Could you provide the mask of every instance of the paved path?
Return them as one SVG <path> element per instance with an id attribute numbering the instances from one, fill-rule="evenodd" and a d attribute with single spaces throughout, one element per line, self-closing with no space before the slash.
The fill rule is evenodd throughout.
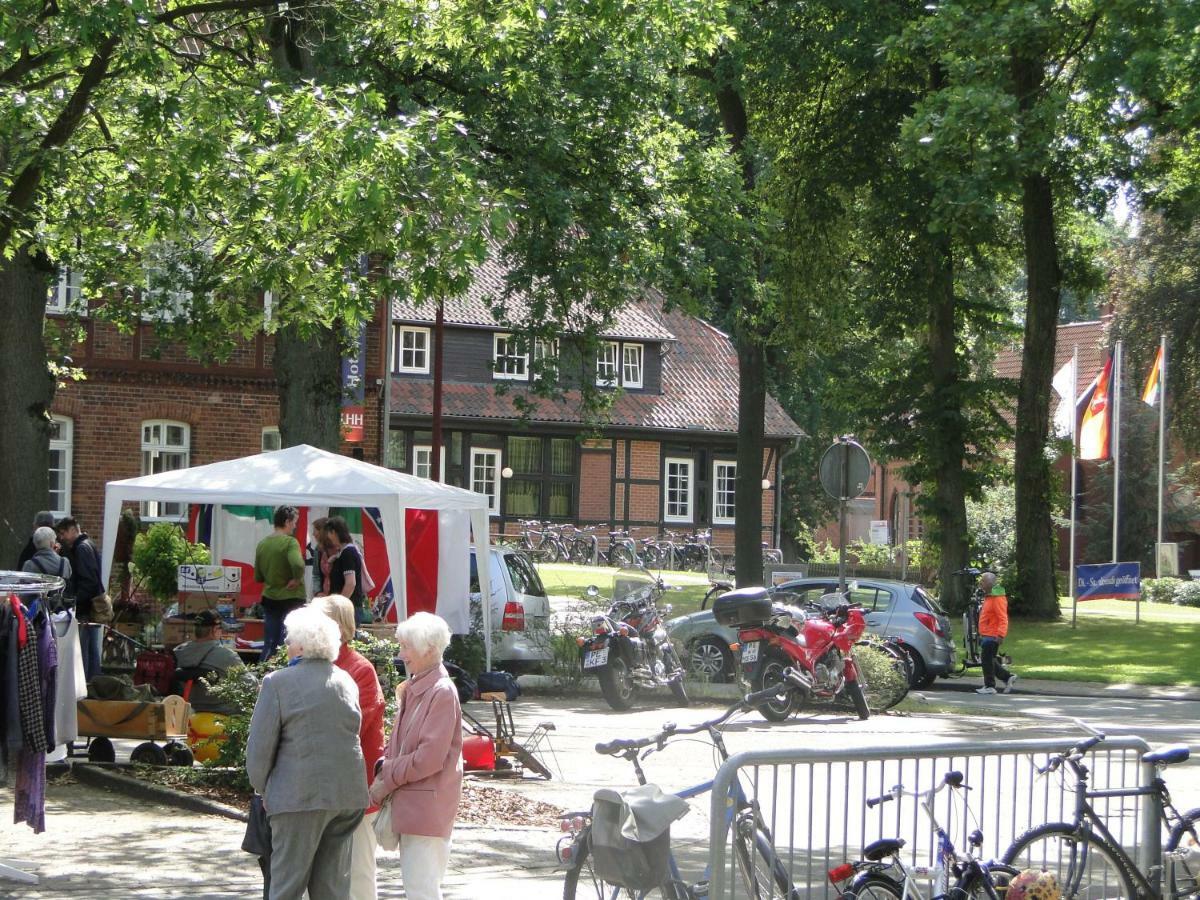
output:
<path id="1" fill-rule="evenodd" d="M 187 813 L 74 782 L 50 785 L 46 833 L 37 837 L 25 827 L 0 826 L 0 855 L 30 860 L 43 882 L 34 888 L 0 882 L 0 897 L 117 900 L 128 898 L 258 898 L 262 892 L 255 860 L 239 850 L 243 825 L 230 819 Z M 729 750 L 798 746 L 889 746 L 993 737 L 1025 737 L 1062 733 L 1063 725 L 1025 718 L 1021 713 L 1036 707 L 1078 712 L 1082 703 L 1093 720 L 1133 723 L 1132 728 L 1165 727 L 1172 734 L 1195 734 L 1196 710 L 1179 709 L 1180 716 L 1191 715 L 1191 724 L 1142 703 L 1126 708 L 1109 699 L 1072 700 L 1020 696 L 979 698 L 972 694 L 941 691 L 928 693 L 936 713 L 879 717 L 863 722 L 838 716 L 815 716 L 772 727 L 754 715 L 727 730 Z M 719 706 L 640 708 L 625 714 L 608 711 L 595 697 L 568 700 L 528 697 L 514 705 L 520 734 L 544 719 L 556 722 L 550 766 L 563 778 L 500 784 L 525 795 L 569 809 L 585 808 L 597 786 L 630 786 L 632 778 L 628 763 L 597 756 L 592 749 L 596 741 L 654 733 L 665 721 L 692 722 L 717 714 Z M 457 830 L 446 892 L 447 900 L 472 900 L 484 896 L 538 900 L 561 897 L 561 872 L 554 867 L 553 850 L 559 833 L 546 829 L 503 829 L 474 827 Z M 681 742 L 647 761 L 648 775 L 666 786 L 694 783 L 712 776 L 712 753 L 701 744 Z M 404 897 L 394 858 L 381 854 L 379 885 L 382 900 Z M 697 848 L 708 827 L 704 807 L 680 822 L 678 837 Z M 1192 763 L 1171 772 L 1171 783 L 1196 780 L 1200 766 Z M 941 711 L 958 704 L 992 707 L 997 712 L 972 715 Z M 12 792 L 0 790 L 0 816 L 8 817 Z M 1200 792 L 1176 790 L 1182 799 L 1198 798 Z"/>

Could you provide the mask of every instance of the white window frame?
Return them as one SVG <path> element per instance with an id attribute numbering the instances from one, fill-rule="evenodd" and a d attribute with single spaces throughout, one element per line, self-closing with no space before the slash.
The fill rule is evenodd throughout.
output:
<path id="1" fill-rule="evenodd" d="M 538 373 L 534 372 L 536 365 L 541 361 L 558 358 L 559 352 L 559 343 L 557 339 L 543 339 L 539 338 L 534 341 L 532 360 L 529 370 L 538 378 L 546 377 L 546 372 Z"/>
<path id="2" fill-rule="evenodd" d="M 620 343 L 613 341 L 601 341 L 598 348 L 596 362 L 596 385 L 602 387 L 615 387 L 619 385 L 620 371 Z"/>
<path id="3" fill-rule="evenodd" d="M 471 450 L 469 489 L 488 497 L 488 511 L 490 516 L 498 516 L 500 512 L 499 496 L 501 475 L 500 462 L 501 451 L 497 449 L 481 448 Z M 483 465 L 490 467 L 492 474 L 491 479 L 477 480 L 477 460 L 486 459 L 490 460 Z M 479 484 L 485 485 L 490 484 L 490 490 L 480 489 Z"/>
<path id="4" fill-rule="evenodd" d="M 412 473 L 418 477 L 429 479 L 430 475 L 432 456 L 432 445 L 421 444 L 413 446 Z M 445 483 L 446 463 L 446 448 L 443 444 L 441 451 L 440 482 Z M 423 475 L 421 469 L 425 470 Z"/>
<path id="5" fill-rule="evenodd" d="M 61 492 L 64 503 L 59 507 L 54 504 L 56 492 L 51 491 L 51 509 L 56 519 L 70 515 L 72 484 L 73 458 L 73 419 L 58 415 L 50 415 L 53 424 L 59 427 L 58 437 L 51 437 L 49 448 L 52 458 L 57 451 L 62 453 L 62 470 L 63 475 Z M 51 464 L 52 471 L 56 468 Z"/>
<path id="6" fill-rule="evenodd" d="M 621 350 L 622 370 L 622 385 L 628 388 L 642 388 L 644 381 L 644 345 L 639 343 L 624 343 Z M 636 370 L 636 375 L 631 374 L 632 370 Z M 635 358 L 631 359 L 631 352 Z"/>
<path id="7" fill-rule="evenodd" d="M 167 469 L 159 468 L 159 471 L 174 471 L 190 467 L 190 425 L 181 421 L 162 419 L 142 420 L 139 433 L 142 456 L 142 476 L 153 474 L 154 464 L 149 467 L 152 471 L 146 471 L 148 459 L 152 462 L 161 455 L 168 454 L 182 456 L 182 465 Z M 145 501 L 142 505 L 142 517 L 146 519 L 173 521 L 180 521 L 187 516 L 187 504 L 156 501 Z M 168 429 L 174 427 L 182 428 L 182 442 L 178 444 L 167 443 Z M 160 439 L 156 441 L 147 435 L 147 429 L 159 428 Z M 153 455 L 147 458 L 148 453 Z"/>
<path id="8" fill-rule="evenodd" d="M 393 365 L 393 372 L 400 374 L 430 374 L 431 342 L 431 330 L 426 327 L 399 325 L 394 330 Z M 410 348 L 405 346 L 405 335 L 413 335 L 414 341 L 414 346 Z M 409 351 L 412 355 L 412 364 L 404 365 L 404 354 Z M 416 346 L 415 339 L 419 335 L 423 340 L 423 346 Z M 418 353 L 423 360 L 423 364 L 417 364 Z"/>
<path id="9" fill-rule="evenodd" d="M 664 458 L 663 497 L 663 518 L 665 522 L 688 523 L 693 522 L 693 516 L 695 493 L 695 461 L 690 457 L 669 457 Z M 671 500 L 671 490 L 670 486 L 672 464 L 686 467 L 686 486 L 687 494 L 685 514 L 670 514 Z"/>
<path id="10" fill-rule="evenodd" d="M 274 313 L 275 300 L 273 291 L 266 289 L 263 293 L 263 321 L 265 326 L 271 323 Z"/>
<path id="11" fill-rule="evenodd" d="M 282 448 L 280 428 L 277 426 L 263 427 L 261 433 L 260 452 L 272 452 Z M 273 446 L 268 447 L 270 437 L 270 442 Z"/>
<path id="12" fill-rule="evenodd" d="M 166 322 L 188 317 L 189 313 L 188 307 L 193 297 L 192 290 L 172 290 L 168 287 L 155 288 L 151 282 L 155 272 L 163 272 L 171 262 L 174 255 L 186 252 L 187 248 L 177 241 L 162 241 L 153 246 L 149 251 L 143 265 L 145 273 L 145 284 L 144 291 L 146 296 L 160 290 L 170 302 L 160 309 L 141 313 L 141 319 L 147 322 Z M 214 248 L 212 238 L 207 238 L 197 245 L 198 250 L 211 256 Z M 180 275 L 190 274 L 189 266 L 181 263 L 178 267 Z"/>
<path id="13" fill-rule="evenodd" d="M 510 333 L 493 333 L 493 379 L 500 380 L 529 381 L 529 356 L 528 352 L 522 353 L 514 352 L 517 342 Z M 519 364 L 520 372 L 509 371 L 510 364 Z M 501 351 L 502 344 L 505 351 L 502 356 Z"/>
<path id="14" fill-rule="evenodd" d="M 48 295 L 46 307 L 46 312 L 50 314 L 63 314 L 74 313 L 81 316 L 85 316 L 87 312 L 87 306 L 82 297 L 82 274 L 68 265 L 60 267 L 58 279 Z"/>
<path id="15" fill-rule="evenodd" d="M 712 514 L 712 524 L 735 524 L 735 516 L 725 516 L 720 514 L 722 505 L 729 509 L 736 510 L 736 473 L 737 465 L 736 461 L 718 459 L 713 461 L 712 490 L 713 505 Z M 722 490 L 722 469 L 729 469 L 731 474 L 724 476 L 730 485 L 726 492 Z M 722 497 L 723 493 L 730 498 L 727 504 L 722 504 Z"/>

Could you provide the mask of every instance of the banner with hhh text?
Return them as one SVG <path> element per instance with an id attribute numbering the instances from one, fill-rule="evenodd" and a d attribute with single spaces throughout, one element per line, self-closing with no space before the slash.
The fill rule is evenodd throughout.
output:
<path id="1" fill-rule="evenodd" d="M 1124 562 L 1076 566 L 1076 597 L 1078 601 L 1102 599 L 1135 599 L 1140 597 L 1140 562 Z"/>

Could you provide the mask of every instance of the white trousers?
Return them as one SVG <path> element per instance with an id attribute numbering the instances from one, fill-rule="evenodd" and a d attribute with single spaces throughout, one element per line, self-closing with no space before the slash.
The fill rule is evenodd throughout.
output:
<path id="1" fill-rule="evenodd" d="M 351 881 L 350 900 L 377 900 L 376 863 L 376 851 L 377 841 L 374 829 L 374 821 L 378 813 L 374 812 L 365 815 L 353 835 L 353 845 L 351 857 Z"/>
<path id="2" fill-rule="evenodd" d="M 441 886 L 448 863 L 450 848 L 450 838 L 410 835 L 399 835 L 399 859 L 406 900 L 442 900 Z"/>

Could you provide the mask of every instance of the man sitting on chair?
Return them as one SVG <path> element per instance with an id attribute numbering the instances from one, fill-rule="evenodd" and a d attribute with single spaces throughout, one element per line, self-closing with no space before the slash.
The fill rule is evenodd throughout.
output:
<path id="1" fill-rule="evenodd" d="M 242 665 L 241 659 L 234 650 L 218 641 L 217 632 L 221 625 L 221 618 L 214 610 L 204 610 L 195 617 L 194 624 L 195 639 L 178 646 L 173 651 L 176 661 L 175 684 L 178 692 L 182 695 L 188 681 L 194 682 L 188 699 L 195 710 L 215 711 L 218 704 L 210 698 L 204 684 L 199 679 L 206 674 L 223 673 L 233 667 Z"/>

